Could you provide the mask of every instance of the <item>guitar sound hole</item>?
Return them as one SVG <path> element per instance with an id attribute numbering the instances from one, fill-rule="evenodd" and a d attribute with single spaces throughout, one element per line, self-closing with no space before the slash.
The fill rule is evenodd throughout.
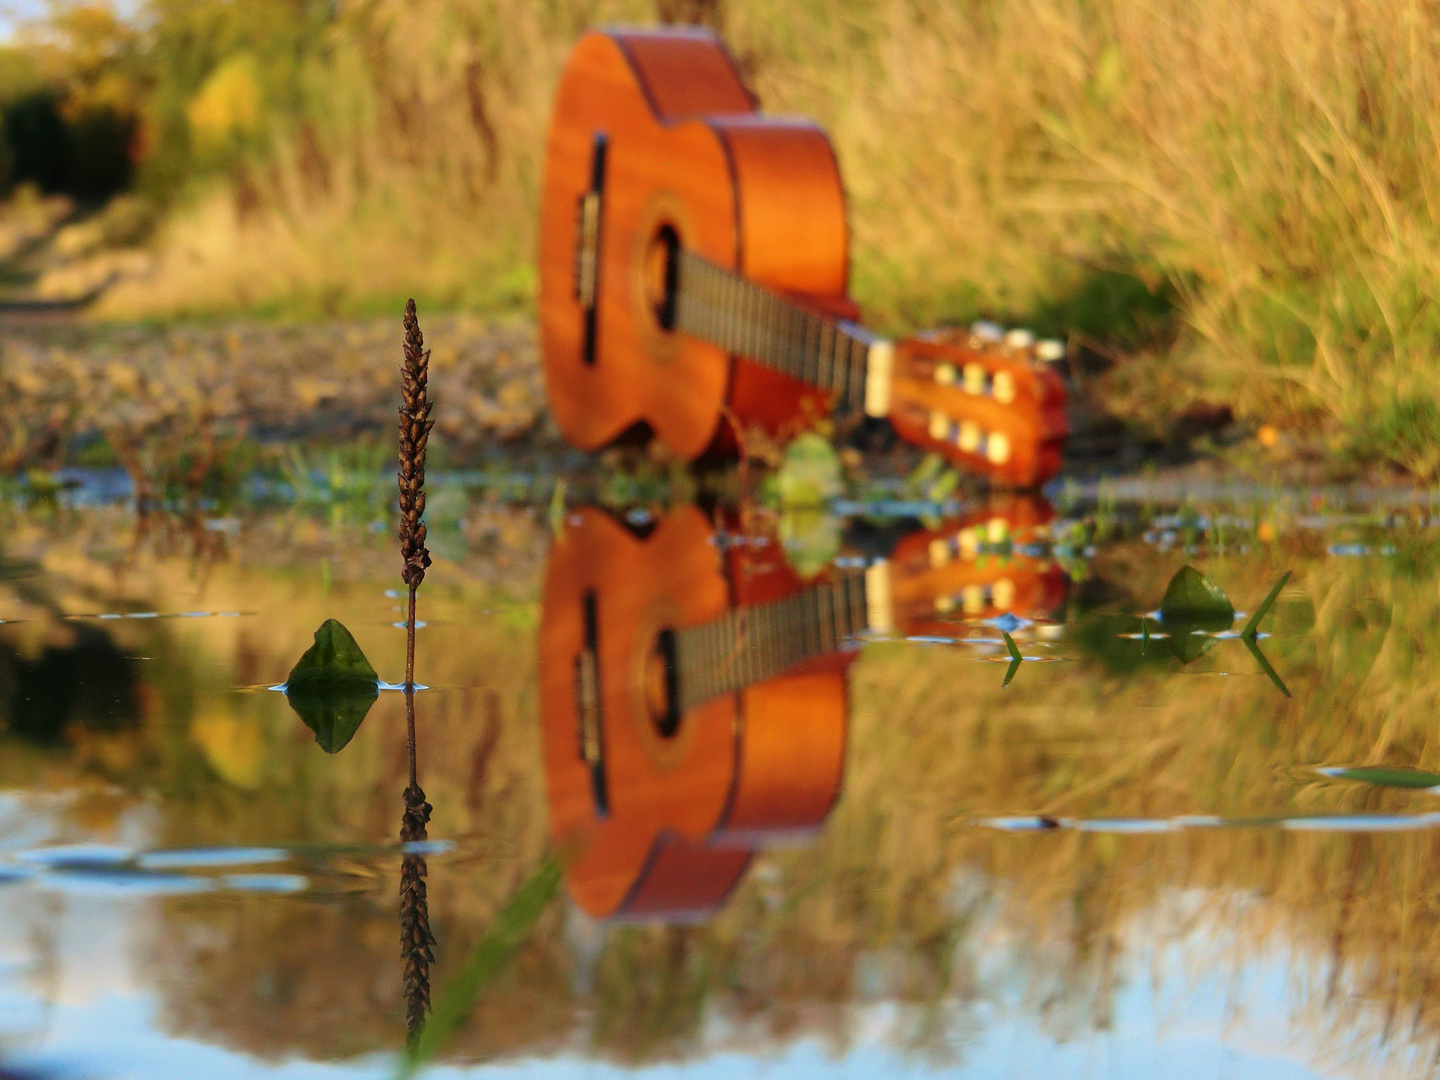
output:
<path id="1" fill-rule="evenodd" d="M 646 295 L 656 320 L 661 329 L 668 332 L 674 330 L 679 261 L 680 242 L 677 231 L 667 223 L 658 229 L 647 250 L 645 272 Z"/>
<path id="2" fill-rule="evenodd" d="M 674 630 L 661 631 L 647 660 L 645 676 L 645 690 L 649 714 L 658 734 L 665 739 L 673 738 L 678 731 L 681 719 L 678 704 L 678 688 Z"/>

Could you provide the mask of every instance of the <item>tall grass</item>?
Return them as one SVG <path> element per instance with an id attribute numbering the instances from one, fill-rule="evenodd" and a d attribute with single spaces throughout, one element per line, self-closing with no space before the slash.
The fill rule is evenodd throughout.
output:
<path id="1" fill-rule="evenodd" d="M 1340 450 L 1386 459 L 1425 476 L 1440 471 L 1440 408 L 1430 370 L 1440 333 L 1434 306 L 1440 148 L 1432 118 L 1440 84 L 1440 6 L 1428 0 L 973 0 L 731 0 L 689 6 L 720 26 L 769 110 L 812 114 L 833 134 L 849 191 L 856 292 L 875 320 L 894 329 L 991 313 L 1167 361 L 1147 368 L 1167 411 L 1192 398 L 1225 399 L 1247 415 L 1326 426 Z M 191 147 L 236 145 L 219 183 L 168 224 L 156 277 L 115 290 L 109 314 L 263 308 L 289 312 L 371 309 L 412 291 L 431 306 L 525 306 L 533 298 L 536 202 L 551 93 L 568 48 L 587 25 L 648 20 L 686 5 L 625 0 L 376 0 L 339 3 L 332 19 L 295 43 L 284 79 L 252 63 L 254 34 L 236 34 L 188 84 Z"/>

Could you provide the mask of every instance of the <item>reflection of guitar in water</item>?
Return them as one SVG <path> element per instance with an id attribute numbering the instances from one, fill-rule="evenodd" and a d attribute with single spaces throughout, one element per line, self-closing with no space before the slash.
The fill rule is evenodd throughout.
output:
<path id="1" fill-rule="evenodd" d="M 1004 609 L 1031 615 L 1048 613 L 1063 599 L 1066 576 L 1046 559 L 1014 552 L 1006 559 L 982 552 L 1010 529 L 1043 526 L 1049 510 L 1018 499 L 1009 510 L 903 538 L 889 558 L 860 569 L 830 572 L 807 586 L 796 577 L 773 540 L 718 535 L 699 510 L 675 510 L 641 535 L 596 508 L 572 512 L 550 555 L 545 582 L 539 646 L 541 711 L 552 839 L 577 853 L 567 875 L 571 894 L 584 911 L 601 918 L 696 917 L 714 910 L 735 886 L 760 842 L 815 831 L 840 793 L 848 722 L 846 673 L 856 638 L 868 632 L 928 632 L 952 611 L 983 617 Z"/>
<path id="2" fill-rule="evenodd" d="M 1058 359 L 1064 348 L 981 324 L 972 332 L 888 341 L 857 324 L 858 310 L 848 295 L 848 227 L 839 167 L 826 134 L 809 120 L 762 115 L 725 48 L 708 31 L 692 30 L 590 32 L 579 41 L 562 74 L 548 139 L 540 221 L 539 304 L 543 359 L 551 413 L 565 438 L 585 449 L 597 449 L 642 424 L 675 453 L 693 459 L 717 443 L 722 416 L 774 430 L 831 407 L 888 419 L 902 438 L 1011 485 L 1034 486 L 1057 473 L 1066 427 L 1063 383 L 1042 358 Z"/>

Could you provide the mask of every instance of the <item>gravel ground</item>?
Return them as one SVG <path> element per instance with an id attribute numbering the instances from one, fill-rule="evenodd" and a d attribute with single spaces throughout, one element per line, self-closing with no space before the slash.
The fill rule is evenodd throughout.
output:
<path id="1" fill-rule="evenodd" d="M 73 463 L 89 447 L 103 445 L 128 467 L 188 454 L 197 460 L 224 443 L 391 436 L 398 402 L 402 328 L 400 318 L 286 326 L 260 323 L 159 327 L 121 327 L 73 322 L 13 321 L 0 325 L 0 473 Z M 521 320 L 498 322 L 463 316 L 422 318 L 422 327 L 432 351 L 431 382 L 437 429 L 459 461 L 497 443 L 552 442 L 557 438 L 547 421 L 533 325 Z"/>

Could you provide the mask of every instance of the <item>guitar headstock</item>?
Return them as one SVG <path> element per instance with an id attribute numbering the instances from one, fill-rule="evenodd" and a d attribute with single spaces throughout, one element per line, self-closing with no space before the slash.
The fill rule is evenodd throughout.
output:
<path id="1" fill-rule="evenodd" d="M 992 323 L 977 323 L 968 330 L 930 332 L 909 339 L 896 346 L 891 385 L 890 418 L 900 436 L 926 449 L 937 451 L 964 467 L 1022 488 L 1041 484 L 1059 471 L 1062 443 L 1068 432 L 1065 414 L 1066 387 L 1052 365 L 1065 355 L 1060 342 L 1038 341 L 1026 330 L 1003 332 Z"/>

